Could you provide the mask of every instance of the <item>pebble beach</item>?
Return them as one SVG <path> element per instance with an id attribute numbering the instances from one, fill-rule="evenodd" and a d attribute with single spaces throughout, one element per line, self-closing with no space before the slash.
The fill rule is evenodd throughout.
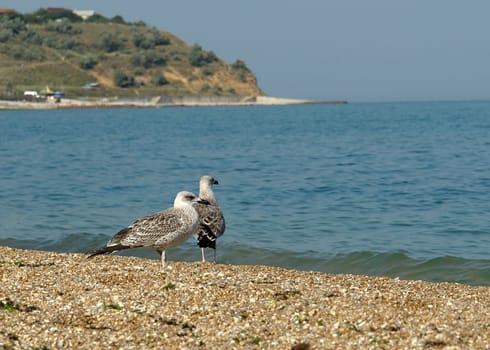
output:
<path id="1" fill-rule="evenodd" d="M 88 260 L 84 254 L 58 253 L 0 247 L 0 349 L 312 349 L 490 349 L 490 288 L 449 283 L 436 283 L 354 275 L 341 275 L 301 271 L 265 266 L 170 262 L 171 269 L 163 271 L 159 261 L 125 256 L 102 256 Z"/>

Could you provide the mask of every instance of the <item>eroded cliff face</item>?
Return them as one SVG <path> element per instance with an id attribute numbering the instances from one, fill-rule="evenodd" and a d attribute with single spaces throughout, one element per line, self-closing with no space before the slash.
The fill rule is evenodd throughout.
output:
<path id="1" fill-rule="evenodd" d="M 0 93 L 4 95 L 22 95 L 24 90 L 33 90 L 40 91 L 48 86 L 52 90 L 62 90 L 71 97 L 84 96 L 247 96 L 265 94 L 258 86 L 256 77 L 243 61 L 239 60 L 230 64 L 219 57 L 212 51 L 208 51 L 197 45 L 190 45 L 172 33 L 137 24 L 71 22 L 68 18 L 55 22 L 51 20 L 43 23 L 30 23 L 21 16 L 16 19 L 5 19 L 0 21 L 0 25 L 17 25 L 15 34 L 0 40 L 0 74 L 3 86 Z"/>

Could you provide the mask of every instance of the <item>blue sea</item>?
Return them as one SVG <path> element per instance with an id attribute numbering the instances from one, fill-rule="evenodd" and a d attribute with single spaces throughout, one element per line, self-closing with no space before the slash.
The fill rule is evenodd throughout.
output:
<path id="1" fill-rule="evenodd" d="M 198 181 L 201 175 L 213 175 L 219 182 L 214 191 L 225 215 L 227 230 L 218 242 L 217 261 L 228 264 L 261 264 L 332 273 L 362 274 L 490 286 L 490 102 L 415 102 L 409 103 L 370 103 L 269 106 L 84 109 L 34 111 L 0 111 L 0 245 L 61 252 L 84 252 L 104 244 L 118 231 L 140 217 L 172 206 L 175 194 L 183 189 L 198 193 Z M 200 251 L 192 237 L 184 245 L 168 251 L 169 261 L 199 261 Z M 158 260 L 158 255 L 152 250 L 138 250 L 127 253 Z"/>

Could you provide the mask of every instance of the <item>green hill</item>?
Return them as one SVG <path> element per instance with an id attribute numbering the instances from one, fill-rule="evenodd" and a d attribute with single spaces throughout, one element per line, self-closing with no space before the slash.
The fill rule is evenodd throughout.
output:
<path id="1" fill-rule="evenodd" d="M 41 9 L 31 14 L 8 13 L 0 15 L 0 98 L 21 98 L 25 90 L 43 91 L 47 86 L 52 90 L 63 90 L 69 97 L 148 96 L 246 96 L 264 94 L 257 85 L 256 78 L 243 61 L 238 60 L 230 65 L 211 51 L 205 50 L 197 44 L 189 45 L 171 33 L 152 28 L 141 22 L 127 23 L 119 16 L 109 19 L 96 14 L 85 20 L 68 10 L 52 12 Z"/>

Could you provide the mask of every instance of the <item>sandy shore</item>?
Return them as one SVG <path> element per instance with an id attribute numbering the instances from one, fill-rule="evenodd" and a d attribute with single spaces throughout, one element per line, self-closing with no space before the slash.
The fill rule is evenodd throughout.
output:
<path id="1" fill-rule="evenodd" d="M 101 99 L 90 101 L 75 99 L 62 99 L 59 103 L 51 102 L 8 101 L 0 100 L 0 110 L 23 110 L 46 109 L 93 108 L 109 108 L 132 107 L 152 107 L 199 106 L 230 106 L 253 105 L 281 105 L 304 104 L 316 104 L 314 103 L 330 104 L 345 103 L 345 101 L 315 101 L 299 99 L 292 99 L 261 96 L 252 96 L 241 99 L 213 98 L 186 97 L 180 98 L 174 98 L 172 103 L 163 101 L 158 97 L 138 100 L 122 99 Z"/>
<path id="2" fill-rule="evenodd" d="M 214 264 L 171 262 L 172 270 L 162 273 L 160 261 L 118 256 L 103 256 L 88 260 L 81 254 L 62 254 L 0 247 L 0 349 L 255 349 L 490 349 L 490 288 L 447 283 L 433 283 L 373 277 L 305 272 L 262 266 L 237 266 Z"/>

